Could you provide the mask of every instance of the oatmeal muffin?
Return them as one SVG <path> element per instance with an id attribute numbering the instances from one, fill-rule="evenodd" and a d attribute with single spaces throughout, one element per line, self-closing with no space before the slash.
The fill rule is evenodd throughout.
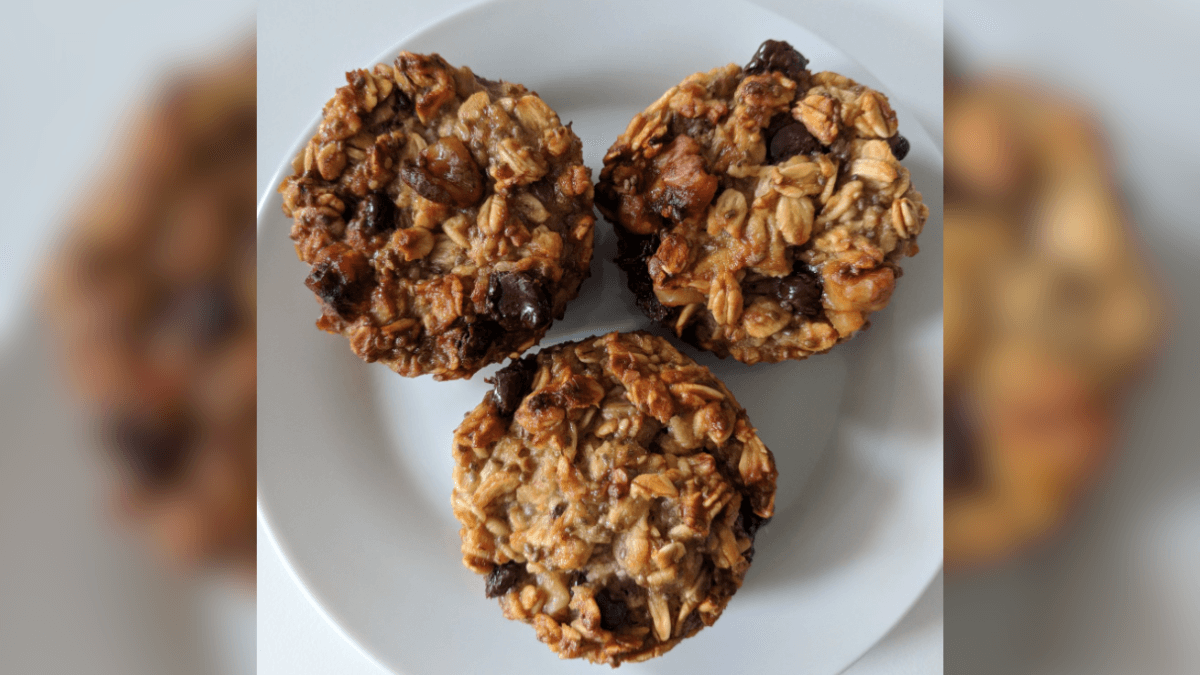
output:
<path id="1" fill-rule="evenodd" d="M 49 271 L 47 302 L 67 373 L 73 378 L 120 470 L 119 512 L 147 531 L 167 559 L 181 567 L 230 566 L 252 580 L 255 560 L 256 440 L 255 169 L 256 75 L 252 48 L 227 62 L 205 66 L 165 83 L 160 95 L 134 118 L 131 137 L 106 158 L 101 180 L 76 208 L 66 241 Z"/>
<path id="2" fill-rule="evenodd" d="M 590 273 L 595 219 L 590 171 L 583 165 L 581 141 L 542 99 L 521 85 L 477 77 L 467 68 L 454 68 L 439 56 L 402 52 L 393 64 L 347 73 L 347 82 L 326 105 L 319 130 L 293 164 L 295 173 L 281 184 L 285 214 L 295 219 L 290 233 L 300 259 L 312 267 L 305 283 L 318 297 L 323 311 L 317 327 L 347 337 L 354 352 L 368 362 L 381 361 L 405 377 L 432 374 L 439 380 L 468 378 L 484 366 L 518 355 L 538 342 Z"/>
<path id="3" fill-rule="evenodd" d="M 714 376 L 661 338 L 642 333 L 611 335 L 563 344 L 511 363 L 496 374 L 493 390 L 454 433 L 454 513 L 461 522 L 463 561 L 468 568 L 486 577 L 485 595 L 500 599 L 505 617 L 533 624 L 537 637 L 562 657 L 615 665 L 657 657 L 718 619 L 751 564 L 756 532 L 773 514 L 776 473 L 773 457 L 728 389 Z"/>
<path id="4" fill-rule="evenodd" d="M 945 554 L 948 568 L 985 565 L 999 561 L 1056 531 L 1103 465 L 1114 439 L 1121 390 L 1161 335 L 1162 308 L 1140 256 L 1111 174 L 1111 161 L 1089 113 L 1063 96 L 1011 78 L 959 82 L 946 91 L 947 208 L 945 218 L 945 295 L 946 457 Z"/>
<path id="5" fill-rule="evenodd" d="M 869 314 L 886 306 L 900 272 L 899 259 L 917 252 L 916 239 L 929 213 L 901 163 L 910 145 L 897 131 L 897 120 L 885 95 L 832 72 L 810 73 L 806 59 L 786 42 L 767 40 L 745 68 L 732 64 L 687 78 L 634 118 L 606 155 L 597 190 L 597 205 L 619 234 L 618 262 L 642 312 L 694 346 L 747 363 L 802 359 L 827 350 L 866 327 Z"/>

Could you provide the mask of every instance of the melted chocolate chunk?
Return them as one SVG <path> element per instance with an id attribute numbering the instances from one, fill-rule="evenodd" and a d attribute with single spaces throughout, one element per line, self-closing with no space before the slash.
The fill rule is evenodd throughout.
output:
<path id="1" fill-rule="evenodd" d="M 362 228 L 371 234 L 381 234 L 393 230 L 396 226 L 395 207 L 394 203 L 385 193 L 377 191 L 369 194 L 365 199 L 360 202 L 358 209 Z"/>
<path id="2" fill-rule="evenodd" d="M 496 317 L 499 324 L 506 330 L 539 330 L 549 325 L 553 318 L 552 314 L 551 299 L 541 278 L 526 272 L 500 272 L 490 275 L 487 295 L 490 312 Z"/>
<path id="3" fill-rule="evenodd" d="M 698 610 L 693 610 L 683 621 L 680 631 L 681 635 L 686 636 L 691 634 L 699 630 L 703 627 L 703 622 L 699 614 Z"/>
<path id="4" fill-rule="evenodd" d="M 594 596 L 601 615 L 601 628 L 610 631 L 616 631 L 628 625 L 631 619 L 630 612 L 624 600 L 614 595 L 609 589 L 605 588 Z"/>
<path id="5" fill-rule="evenodd" d="M 657 251 L 660 244 L 660 238 L 657 234 L 644 236 L 631 233 L 619 226 L 616 229 L 618 236 L 618 254 L 615 262 L 626 273 L 629 287 L 634 294 L 637 307 L 648 317 L 656 321 L 666 321 L 673 313 L 671 309 L 661 304 L 654 292 L 653 283 L 648 271 L 647 262 Z"/>
<path id="6" fill-rule="evenodd" d="M 522 359 L 514 360 L 496 373 L 493 379 L 489 380 L 493 385 L 493 390 L 490 395 L 500 414 L 505 417 L 511 416 L 516 410 L 527 393 L 537 371 L 536 356 L 528 356 Z"/>
<path id="7" fill-rule="evenodd" d="M 159 416 L 138 413 L 121 416 L 114 421 L 111 431 L 111 447 L 119 455 L 123 465 L 130 469 L 134 477 L 148 485 L 162 486 L 177 478 L 186 464 L 192 448 L 193 429 L 187 418 L 182 415 Z"/>
<path id="8" fill-rule="evenodd" d="M 468 364 L 482 361 L 486 356 L 491 346 L 503 331 L 496 322 L 481 318 L 475 322 L 467 323 L 461 330 L 457 346 L 461 361 Z"/>
<path id="9" fill-rule="evenodd" d="M 797 155 L 805 155 L 825 149 L 820 143 L 807 129 L 805 125 L 799 122 L 794 122 L 779 129 L 770 139 L 768 147 L 768 161 L 772 164 L 778 163 Z"/>
<path id="10" fill-rule="evenodd" d="M 519 580 L 524 566 L 519 563 L 511 561 L 500 565 L 496 566 L 486 578 L 485 587 L 485 594 L 487 598 L 496 598 L 505 595 Z"/>
<path id="11" fill-rule="evenodd" d="M 906 138 L 898 134 L 888 138 L 888 143 L 894 156 L 898 160 L 902 160 L 906 157 L 910 150 L 910 143 Z"/>
<path id="12" fill-rule="evenodd" d="M 563 503 L 559 503 L 553 507 L 552 513 L 554 518 L 558 518 L 564 513 L 566 509 L 566 505 Z"/>
<path id="13" fill-rule="evenodd" d="M 340 315 L 347 317 L 353 313 L 354 305 L 361 300 L 363 288 L 361 284 L 355 283 L 347 278 L 346 273 L 339 264 L 331 260 L 326 260 L 315 264 L 305 282 L 306 286 L 315 293 Z"/>
<path id="14" fill-rule="evenodd" d="M 784 310 L 810 318 L 820 317 L 823 312 L 822 298 L 823 290 L 823 283 L 819 274 L 806 265 L 797 263 L 791 275 L 781 278 L 768 278 L 758 280 L 745 285 L 749 292 L 770 297 L 777 301 Z"/>
<path id="15" fill-rule="evenodd" d="M 789 311 L 813 318 L 820 316 L 823 311 L 822 301 L 823 285 L 820 275 L 808 268 L 802 267 L 790 275 L 779 280 L 775 294 L 781 306 Z"/>
<path id="16" fill-rule="evenodd" d="M 765 40 L 758 49 L 752 59 L 744 69 L 747 74 L 759 74 L 769 71 L 778 72 L 795 81 L 800 81 L 806 70 L 809 61 L 786 41 Z"/>

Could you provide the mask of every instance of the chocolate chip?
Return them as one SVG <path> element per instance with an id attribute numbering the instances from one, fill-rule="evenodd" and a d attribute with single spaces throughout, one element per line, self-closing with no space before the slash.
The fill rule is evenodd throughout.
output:
<path id="1" fill-rule="evenodd" d="M 779 72 L 792 80 L 800 80 L 805 73 L 808 63 L 806 58 L 785 41 L 766 40 L 758 49 L 752 59 L 744 69 L 747 74 L 758 74 L 769 71 Z"/>
<path id="2" fill-rule="evenodd" d="M 823 146 L 808 130 L 805 125 L 799 122 L 795 122 L 781 128 L 771 137 L 768 149 L 768 162 L 774 164 L 798 155 L 804 155 L 822 150 Z"/>
<path id="3" fill-rule="evenodd" d="M 681 635 L 686 636 L 691 634 L 699 630 L 703 627 L 703 622 L 699 614 L 698 610 L 694 610 L 683 620 L 680 631 Z"/>
<path id="4" fill-rule="evenodd" d="M 487 598 L 496 598 L 504 595 L 515 586 L 519 579 L 524 566 L 514 561 L 510 561 L 501 565 L 496 566 L 486 578 L 485 587 L 485 594 Z"/>
<path id="5" fill-rule="evenodd" d="M 377 191 L 369 194 L 365 199 L 360 202 L 358 209 L 363 229 L 372 234 L 379 234 L 391 231 L 396 227 L 394 202 L 385 193 Z"/>
<path id="6" fill-rule="evenodd" d="M 501 334 L 501 328 L 496 322 L 481 318 L 474 322 L 467 323 L 461 330 L 457 345 L 460 360 L 467 364 L 477 363 L 485 358 L 491 346 Z"/>
<path id="7" fill-rule="evenodd" d="M 910 150 L 910 143 L 906 138 L 898 134 L 888 138 L 888 143 L 894 156 L 898 160 L 902 160 L 906 157 Z"/>
<path id="8" fill-rule="evenodd" d="M 823 284 L 820 275 L 806 265 L 797 264 L 792 274 L 786 277 L 762 279 L 745 285 L 752 294 L 759 294 L 774 298 L 784 310 L 811 318 L 819 317 L 823 311 L 822 300 Z"/>
<path id="9" fill-rule="evenodd" d="M 549 325 L 553 319 L 551 311 L 551 300 L 541 278 L 526 272 L 501 272 L 490 275 L 487 297 L 490 310 L 497 319 L 498 323 L 506 330 L 539 330 Z"/>
<path id="10" fill-rule="evenodd" d="M 647 266 L 647 260 L 656 253 L 661 242 L 658 234 L 642 236 L 631 233 L 618 225 L 616 229 L 618 236 L 618 254 L 615 262 L 626 273 L 629 288 L 634 293 L 636 306 L 648 317 L 656 321 L 665 321 L 673 314 L 672 309 L 662 305 L 654 292 L 653 285 Z"/>
<path id="11" fill-rule="evenodd" d="M 120 457 L 122 463 L 139 481 L 152 486 L 163 486 L 179 476 L 189 456 L 192 444 L 193 429 L 187 418 L 182 415 L 149 414 L 144 412 L 124 414 L 113 421 L 110 436 L 110 445 Z"/>
<path id="12" fill-rule="evenodd" d="M 521 359 L 514 360 L 498 371 L 490 381 L 494 385 L 490 396 L 502 416 L 509 417 L 516 411 L 532 383 L 537 370 L 536 356 L 529 356 Z"/>
<path id="13" fill-rule="evenodd" d="M 631 619 L 630 612 L 624 600 L 615 596 L 609 589 L 605 588 L 594 596 L 601 614 L 601 628 L 610 631 L 616 631 L 628 625 Z"/>
<path id="14" fill-rule="evenodd" d="M 334 260 L 326 260 L 318 263 L 313 267 L 305 282 L 306 286 L 315 293 L 340 315 L 349 316 L 353 311 L 354 305 L 361 299 L 362 291 L 361 285 L 348 278 L 345 269 Z"/>
<path id="15" fill-rule="evenodd" d="M 560 517 L 566 510 L 566 506 L 564 503 L 560 503 L 555 505 L 552 511 L 553 517 L 556 518 Z"/>

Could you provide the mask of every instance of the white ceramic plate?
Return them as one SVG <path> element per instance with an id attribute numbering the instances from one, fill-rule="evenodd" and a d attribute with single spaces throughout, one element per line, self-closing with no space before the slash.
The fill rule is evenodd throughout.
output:
<path id="1" fill-rule="evenodd" d="M 830 354 L 798 363 L 751 367 L 690 352 L 727 382 L 776 456 L 780 473 L 776 517 L 759 535 L 755 564 L 721 620 L 661 658 L 624 668 L 638 673 L 707 672 L 718 665 L 739 673 L 763 667 L 791 673 L 836 673 L 866 651 L 910 606 L 940 565 L 942 544 L 941 395 L 941 158 L 928 135 L 900 109 L 901 129 L 913 144 L 906 162 L 932 210 L 919 257 L 910 260 L 890 307 L 873 318 L 873 328 Z M 264 195 L 259 208 L 259 480 L 261 516 L 300 584 L 344 635 L 381 663 L 401 673 L 463 673 L 596 672 L 590 664 L 560 661 L 534 637 L 532 627 L 503 619 L 496 602 L 483 597 L 482 580 L 461 566 L 457 523 L 450 511 L 452 430 L 485 394 L 491 367 L 465 383 L 401 378 L 382 366 L 359 362 L 343 338 L 316 331 L 317 303 L 302 283 L 307 268 L 295 258 L 276 193 Z M 603 153 L 635 113 L 691 72 L 747 60 L 764 38 L 787 39 L 810 58 L 812 68 L 835 70 L 888 92 L 847 55 L 797 25 L 753 5 L 736 2 L 696 2 L 674 5 L 630 1 L 601 3 L 507 2 L 479 5 L 430 27 L 379 56 L 388 63 L 399 50 L 438 51 L 453 64 L 467 64 L 483 76 L 521 82 L 544 97 L 584 140 L 585 160 L 597 176 Z M 610 260 L 615 245 L 608 225 L 600 221 L 592 276 L 543 344 L 647 324 Z M 271 184 L 290 173 L 290 153 Z M 316 119 L 293 150 L 315 132 Z"/>

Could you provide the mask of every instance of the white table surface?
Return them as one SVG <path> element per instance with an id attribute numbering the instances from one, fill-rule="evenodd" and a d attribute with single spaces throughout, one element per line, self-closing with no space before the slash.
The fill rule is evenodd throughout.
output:
<path id="1" fill-rule="evenodd" d="M 450 0 L 436 3 L 388 0 L 329 3 L 321 0 L 264 0 L 259 3 L 258 36 L 258 187 L 261 195 L 280 162 L 350 68 L 367 64 L 381 51 L 429 23 L 477 2 L 469 0 Z M 879 0 L 756 0 L 760 4 L 797 21 L 853 56 L 889 87 L 887 93 L 913 112 L 940 145 L 942 129 L 942 0 L 911 0 L 903 4 Z M 264 675 L 324 673 L 354 675 L 384 675 L 389 672 L 362 654 L 327 621 L 291 577 L 267 532 L 259 525 L 258 672 Z M 905 618 L 882 640 L 848 671 L 851 675 L 941 673 L 943 652 L 942 579 L 940 574 Z M 342 17 L 350 4 L 358 5 L 357 13 L 370 20 L 348 21 Z"/>

